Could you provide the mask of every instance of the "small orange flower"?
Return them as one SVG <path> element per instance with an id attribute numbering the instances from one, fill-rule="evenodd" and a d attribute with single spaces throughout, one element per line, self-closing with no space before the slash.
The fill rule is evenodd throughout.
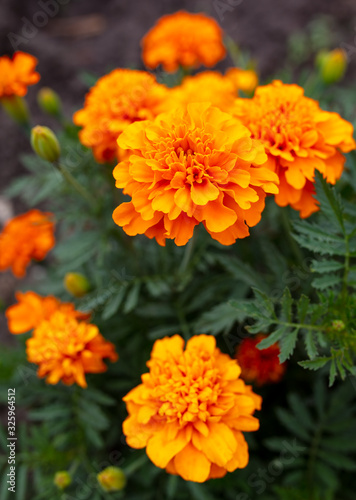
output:
<path id="1" fill-rule="evenodd" d="M 31 55 L 20 51 L 14 53 L 12 60 L 7 56 L 0 57 L 0 99 L 5 97 L 19 96 L 21 97 L 26 95 L 28 86 L 35 84 L 39 81 L 40 75 L 35 71 L 35 67 L 37 64 L 37 59 Z"/>
<path id="2" fill-rule="evenodd" d="M 236 90 L 241 90 L 246 93 L 249 94 L 253 93 L 258 84 L 258 76 L 254 70 L 245 70 L 238 68 L 230 68 L 225 72 L 225 77 L 229 79 L 233 84 Z"/>
<path id="3" fill-rule="evenodd" d="M 146 448 L 147 455 L 157 467 L 165 468 L 167 472 L 179 475 L 188 481 L 203 482 L 211 478 L 223 477 L 227 473 L 246 466 L 249 460 L 247 443 L 241 431 L 256 431 L 259 427 L 259 421 L 252 415 L 256 409 L 260 409 L 262 400 L 239 377 L 241 371 L 237 362 L 216 348 L 216 342 L 213 336 L 201 335 L 193 337 L 188 341 L 184 352 L 184 340 L 178 335 L 155 342 L 148 365 L 150 371 L 142 376 L 142 383 L 124 397 L 129 415 L 122 425 L 129 445 L 134 448 Z"/>
<path id="4" fill-rule="evenodd" d="M 318 204 L 314 197 L 314 175 L 316 170 L 322 173 L 328 182 L 335 184 L 342 174 L 345 158 L 342 153 L 348 152 L 356 148 L 356 144 L 352 137 L 353 133 L 353 125 L 342 118 L 336 113 L 323 111 L 319 106 L 318 102 L 304 96 L 304 90 L 297 85 L 287 85 L 279 81 L 275 81 L 269 85 L 258 87 L 252 99 L 237 99 L 234 113 L 252 133 L 252 137 L 261 141 L 267 149 L 269 168 L 278 174 L 280 181 L 279 193 L 275 197 L 276 203 L 280 206 L 290 205 L 295 209 L 300 211 L 301 217 L 306 218 L 318 209 Z"/>
<path id="5" fill-rule="evenodd" d="M 259 334 L 256 337 L 243 339 L 236 351 L 236 358 L 241 368 L 241 378 L 249 382 L 256 382 L 256 384 L 260 386 L 269 383 L 278 383 L 282 378 L 286 369 L 286 363 L 280 363 L 279 359 L 280 349 L 277 343 L 263 350 L 260 350 L 255 346 L 268 336 Z"/>
<path id="6" fill-rule="evenodd" d="M 218 72 L 210 71 L 205 71 L 193 76 L 188 76 L 184 78 L 181 85 L 172 89 L 171 93 L 172 107 L 176 107 L 180 104 L 182 105 L 197 102 L 210 102 L 212 106 L 215 106 L 224 111 L 228 112 L 233 105 L 237 96 L 237 91 L 235 86 L 230 79 Z"/>
<path id="7" fill-rule="evenodd" d="M 117 138 L 128 125 L 136 121 L 140 121 L 154 118 L 159 113 L 165 110 L 165 101 L 169 93 L 168 88 L 156 82 L 154 76 L 144 71 L 124 69 L 116 69 L 98 80 L 86 96 L 84 108 L 75 113 L 73 119 L 75 124 L 83 127 L 79 134 L 79 138 L 83 145 L 93 149 L 94 155 L 97 161 L 102 162 L 111 161 L 118 156 Z"/>
<path id="8" fill-rule="evenodd" d="M 58 310 L 47 320 L 42 321 L 34 331 L 32 337 L 26 341 L 28 362 L 39 364 L 38 377 L 47 377 L 48 384 L 57 384 L 61 379 L 66 386 L 76 383 L 83 388 L 87 387 L 85 373 L 100 373 L 108 370 L 102 359 L 108 358 L 113 362 L 118 359 L 114 345 L 103 338 L 96 326 L 85 322 L 80 322 L 72 316 Z"/>
<path id="9" fill-rule="evenodd" d="M 89 318 L 91 314 L 76 311 L 73 303 L 63 303 L 53 296 L 42 297 L 34 292 L 29 291 L 24 293 L 17 291 L 15 295 L 18 303 L 11 306 L 6 310 L 5 314 L 7 318 L 9 331 L 14 334 L 19 334 L 27 332 L 37 327 L 44 320 L 48 320 L 56 311 L 60 311 L 79 320 L 84 320 Z"/>
<path id="10" fill-rule="evenodd" d="M 178 246 L 185 245 L 192 236 L 195 226 L 201 222 L 213 238 L 226 246 L 249 235 L 248 226 L 255 226 L 260 220 L 266 193 L 277 193 L 278 176 L 263 166 L 267 158 L 262 145 L 250 138 L 250 133 L 238 120 L 206 103 L 195 103 L 158 116 L 153 122 L 138 122 L 129 126 L 119 138 L 118 143 L 120 147 L 133 153 L 113 170 L 117 188 L 124 188 L 124 193 L 130 195 L 132 200 L 122 204 L 114 211 L 113 219 L 129 235 L 144 234 L 150 238 L 155 238 L 160 245 L 164 245 L 166 238 L 174 239 Z"/>
<path id="11" fill-rule="evenodd" d="M 54 223 L 50 219 L 54 214 L 42 212 L 34 208 L 26 213 L 13 218 L 6 224 L 0 236 L 0 271 L 3 271 L 11 267 L 14 275 L 20 278 L 26 275 L 26 268 L 32 259 L 39 260 L 43 260 L 47 254 L 55 246 L 54 227 Z"/>
<path id="12" fill-rule="evenodd" d="M 223 34 L 221 29 L 214 19 L 202 14 L 194 14 L 184 11 L 180 11 L 175 13 L 164 16 L 159 19 L 157 23 L 146 35 L 142 41 L 143 52 L 142 57 L 146 66 L 150 68 L 154 68 L 161 64 L 166 71 L 173 72 L 177 70 L 180 65 L 187 68 L 203 65 L 207 67 L 211 67 L 226 56 L 226 50 L 223 43 Z"/>

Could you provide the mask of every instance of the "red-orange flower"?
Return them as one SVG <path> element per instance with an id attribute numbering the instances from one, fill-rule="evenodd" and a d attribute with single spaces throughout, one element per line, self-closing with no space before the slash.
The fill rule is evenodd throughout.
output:
<path id="1" fill-rule="evenodd" d="M 42 321 L 50 318 L 56 311 L 60 311 L 65 314 L 79 320 L 84 320 L 89 318 L 91 314 L 81 312 L 75 310 L 74 304 L 70 303 L 63 303 L 54 296 L 43 297 L 32 291 L 24 292 L 16 292 L 16 298 L 18 303 L 8 307 L 5 313 L 7 318 L 9 331 L 14 334 L 19 334 L 27 332 L 37 327 Z"/>
<path id="2" fill-rule="evenodd" d="M 260 334 L 254 337 L 243 339 L 236 351 L 236 358 L 241 368 L 241 377 L 248 382 L 254 382 L 259 386 L 269 383 L 278 383 L 282 378 L 286 369 L 286 363 L 280 363 L 279 359 L 280 349 L 278 344 L 276 343 L 266 349 L 260 350 L 255 346 L 268 336 Z"/>
<path id="3" fill-rule="evenodd" d="M 18 216 L 10 220 L 5 226 L 0 236 L 0 272 L 11 267 L 14 275 L 20 278 L 26 274 L 26 268 L 32 259 L 39 260 L 43 260 L 47 254 L 55 245 L 54 228 L 54 223 L 51 219 L 54 214 L 42 212 L 36 208 L 26 213 Z"/>
<path id="4" fill-rule="evenodd" d="M 201 222 L 213 238 L 225 245 L 230 245 L 238 238 L 249 236 L 248 226 L 255 226 L 260 220 L 266 193 L 277 193 L 278 176 L 262 165 L 267 159 L 261 143 L 250 138 L 250 133 L 238 120 L 206 103 L 195 103 L 158 116 L 153 122 L 138 122 L 130 125 L 117 140 L 120 147 L 131 152 L 129 158 L 118 165 L 114 171 L 117 187 L 122 188 L 132 199 L 116 208 L 113 215 L 114 220 L 129 235 L 144 234 L 150 238 L 155 238 L 160 245 L 164 245 L 166 238 L 174 239 L 177 246 L 185 245 L 192 236 L 195 226 Z"/>
<path id="5" fill-rule="evenodd" d="M 180 11 L 175 13 L 164 16 L 159 19 L 157 23 L 146 35 L 142 41 L 142 46 L 143 50 L 142 57 L 146 66 L 150 68 L 154 68 L 161 64 L 166 71 L 173 72 L 177 70 L 180 65 L 187 68 L 203 65 L 207 67 L 211 67 L 226 56 L 226 51 L 223 42 L 223 34 L 221 29 L 214 19 L 202 14 L 194 14 L 184 11 Z"/>
<path id="6" fill-rule="evenodd" d="M 56 384 L 61 380 L 68 385 L 76 383 L 83 388 L 87 387 L 85 373 L 100 373 L 106 371 L 108 367 L 103 363 L 103 358 L 108 358 L 113 362 L 118 359 L 114 345 L 103 338 L 96 326 L 85 322 L 81 322 L 64 312 L 57 311 L 47 320 L 43 320 L 34 331 L 32 337 L 26 341 L 28 361 L 39 365 L 38 377 L 47 377 L 47 383 Z"/>
<path id="7" fill-rule="evenodd" d="M 260 409 L 261 399 L 239 378 L 240 370 L 237 362 L 217 349 L 214 336 L 201 335 L 192 337 L 188 342 L 184 351 L 184 341 L 179 335 L 156 341 L 147 365 L 150 371 L 142 376 L 142 383 L 124 397 L 129 415 L 122 425 L 128 444 L 134 448 L 146 448 L 147 454 L 154 464 L 173 474 L 177 474 L 190 481 L 203 482 L 211 478 L 223 477 L 226 473 L 246 466 L 248 462 L 248 446 L 241 431 L 256 431 L 259 427 L 259 421 L 252 415 L 256 409 Z"/>
<path id="8" fill-rule="evenodd" d="M 0 98 L 16 96 L 24 96 L 27 92 L 27 86 L 35 84 L 40 80 L 40 75 L 35 70 L 37 63 L 37 59 L 33 56 L 23 52 L 19 51 L 14 54 L 12 60 L 7 56 L 0 57 Z"/>
<path id="9" fill-rule="evenodd" d="M 73 119 L 75 124 L 83 127 L 79 134 L 79 138 L 83 145 L 93 149 L 94 157 L 100 162 L 112 161 L 118 156 L 117 139 L 121 132 L 131 123 L 154 118 L 159 113 L 165 110 L 165 101 L 169 93 L 168 88 L 156 82 L 154 76 L 144 71 L 125 69 L 116 69 L 98 80 L 86 96 L 84 108 L 75 113 Z"/>
<path id="10" fill-rule="evenodd" d="M 356 144 L 352 137 L 353 133 L 353 128 L 352 124 L 343 119 L 336 113 L 327 112 L 320 109 L 318 102 L 304 96 L 304 90 L 297 85 L 287 85 L 279 81 L 275 81 L 270 85 L 258 87 L 252 99 L 237 99 L 234 113 L 251 132 L 253 137 L 261 141 L 267 149 L 269 168 L 278 174 L 280 181 L 279 192 L 275 197 L 276 203 L 280 206 L 290 205 L 295 209 L 300 211 L 301 217 L 307 217 L 319 209 L 314 196 L 314 175 L 316 170 L 322 173 L 328 182 L 335 184 L 342 174 L 345 158 L 342 153 L 348 152 L 356 148 Z"/>

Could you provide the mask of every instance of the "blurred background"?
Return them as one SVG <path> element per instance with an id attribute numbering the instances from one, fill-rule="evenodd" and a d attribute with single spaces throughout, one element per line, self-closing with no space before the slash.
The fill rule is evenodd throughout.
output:
<path id="1" fill-rule="evenodd" d="M 297 75 L 293 79 L 293 73 L 311 68 L 317 51 L 322 48 L 331 49 L 342 46 L 348 55 L 347 85 L 351 86 L 356 73 L 356 0 L 271 0 L 267 1 L 255 0 L 163 0 L 152 2 L 139 0 L 0 0 L 0 55 L 11 54 L 17 49 L 35 55 L 39 61 L 38 70 L 42 76 L 39 85 L 29 88 L 29 104 L 36 124 L 53 125 L 39 110 L 36 101 L 36 93 L 41 86 L 50 86 L 60 95 L 68 117 L 82 105 L 91 75 L 100 76 L 116 67 L 143 68 L 140 56 L 140 40 L 160 16 L 182 9 L 192 12 L 203 11 L 216 19 L 228 37 L 244 50 L 255 64 L 263 82 L 276 75 L 283 77 L 279 72 L 283 66 L 293 68 L 290 79 L 298 82 Z M 28 142 L 15 125 L 4 113 L 0 111 L 0 225 L 12 215 L 26 209 L 20 202 L 10 203 L 1 194 L 13 178 L 23 172 L 17 153 L 30 151 Z M 0 277 L 0 300 L 3 306 L 13 302 L 13 290 L 17 283 L 10 273 L 2 273 Z M 223 69 L 233 64 L 229 55 L 218 67 Z M 0 334 L 7 331 L 4 319 L 0 323 Z M 36 273 L 36 266 L 32 266 L 32 273 Z"/>

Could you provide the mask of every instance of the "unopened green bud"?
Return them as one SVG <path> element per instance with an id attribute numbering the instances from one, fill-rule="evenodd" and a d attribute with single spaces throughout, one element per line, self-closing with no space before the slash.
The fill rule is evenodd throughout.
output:
<path id="1" fill-rule="evenodd" d="M 345 329 L 345 325 L 343 321 L 341 320 L 333 320 L 332 323 L 332 329 L 335 331 L 340 332 L 344 330 Z"/>
<path id="2" fill-rule="evenodd" d="M 37 126 L 32 129 L 31 134 L 31 144 L 33 149 L 37 155 L 46 160 L 50 162 L 56 162 L 60 156 L 60 146 L 56 136 L 48 127 L 42 126 Z"/>
<path id="3" fill-rule="evenodd" d="M 60 98 L 58 94 L 49 87 L 44 87 L 39 90 L 37 96 L 37 100 L 40 107 L 44 112 L 56 117 L 60 116 L 62 112 L 62 106 Z"/>
<path id="4" fill-rule="evenodd" d="M 88 293 L 90 289 L 90 284 L 87 278 L 83 275 L 79 273 L 66 273 L 64 280 L 64 284 L 67 291 L 72 295 L 76 297 L 81 297 Z"/>
<path id="5" fill-rule="evenodd" d="M 323 82 L 328 85 L 335 83 L 341 80 L 345 73 L 347 65 L 347 57 L 345 51 L 342 49 L 336 49 L 330 52 L 324 51 L 319 52 L 316 58 L 316 65 L 319 70 L 320 76 Z"/>
<path id="6" fill-rule="evenodd" d="M 29 113 L 27 105 L 25 100 L 21 97 L 14 95 L 15 96 L 1 98 L 0 101 L 4 109 L 9 116 L 15 121 L 21 125 L 29 124 Z"/>
<path id="7" fill-rule="evenodd" d="M 104 491 L 107 492 L 120 491 L 125 487 L 126 483 L 126 477 L 123 471 L 119 468 L 112 466 L 105 469 L 97 475 L 98 481 Z"/>
<path id="8" fill-rule="evenodd" d="M 70 475 L 67 471 L 59 471 L 55 474 L 54 479 L 54 483 L 59 489 L 63 490 L 68 487 L 71 483 L 72 479 Z"/>

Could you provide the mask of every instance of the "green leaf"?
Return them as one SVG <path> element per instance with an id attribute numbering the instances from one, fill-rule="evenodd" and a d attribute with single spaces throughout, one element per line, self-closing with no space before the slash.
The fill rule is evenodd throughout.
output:
<path id="1" fill-rule="evenodd" d="M 303 440 L 308 441 L 310 440 L 309 432 L 305 429 L 302 423 L 295 416 L 291 414 L 283 408 L 277 408 L 276 411 L 278 418 L 285 427 L 294 435 L 298 437 Z"/>
<path id="2" fill-rule="evenodd" d="M 270 334 L 264 339 L 260 342 L 258 343 L 256 347 L 261 350 L 265 349 L 276 343 L 283 336 L 287 329 L 287 327 L 286 326 L 282 326 L 274 331 L 274 332 Z"/>
<path id="3" fill-rule="evenodd" d="M 291 322 L 292 318 L 292 305 L 293 301 L 289 288 L 286 287 L 283 294 L 281 301 L 281 305 L 282 311 L 281 317 L 284 321 Z"/>
<path id="4" fill-rule="evenodd" d="M 343 215 L 343 208 L 342 203 L 340 197 L 336 191 L 334 187 L 332 189 L 323 177 L 317 170 L 316 172 L 315 178 L 316 184 L 317 199 L 320 203 L 320 207 L 322 212 L 331 220 L 335 221 L 339 226 L 343 234 L 345 235 L 345 231 Z"/>
<path id="5" fill-rule="evenodd" d="M 321 274 L 336 271 L 343 269 L 344 265 L 344 263 L 331 259 L 325 259 L 321 260 L 313 260 L 311 266 L 311 270 L 314 272 L 320 273 Z"/>
<path id="6" fill-rule="evenodd" d="M 315 342 L 313 332 L 310 330 L 308 330 L 305 335 L 305 344 L 307 353 L 310 359 L 313 359 L 317 356 L 318 352 Z"/>
<path id="7" fill-rule="evenodd" d="M 279 357 L 281 363 L 282 363 L 288 359 L 292 354 L 295 348 L 297 340 L 299 330 L 298 328 L 284 335 L 280 342 L 280 352 L 281 350 Z"/>
<path id="8" fill-rule="evenodd" d="M 329 386 L 330 388 L 333 384 L 335 380 L 337 373 L 335 358 L 333 358 L 331 363 L 330 370 L 329 382 Z"/>
<path id="9" fill-rule="evenodd" d="M 139 297 L 141 283 L 140 282 L 136 282 L 132 287 L 130 291 L 127 296 L 124 307 L 123 312 L 126 314 L 132 311 L 137 305 Z"/>
<path id="10" fill-rule="evenodd" d="M 294 414 L 297 418 L 304 426 L 306 428 L 313 430 L 315 429 L 315 424 L 312 419 L 309 411 L 305 403 L 298 395 L 294 393 L 290 393 L 287 398 L 290 406 Z"/>
<path id="11" fill-rule="evenodd" d="M 117 311 L 121 304 L 124 298 L 126 291 L 126 286 L 124 285 L 115 293 L 114 293 L 112 297 L 108 300 L 102 313 L 102 320 L 106 320 L 113 316 Z"/>
<path id="12" fill-rule="evenodd" d="M 326 462 L 332 466 L 337 469 L 347 470 L 352 471 L 356 470 L 356 461 L 349 458 L 343 454 L 335 452 L 320 450 L 319 448 L 318 453 L 318 457 L 323 459 Z"/>
<path id="13" fill-rule="evenodd" d="M 332 468 L 325 464 L 319 461 L 315 464 L 316 473 L 322 483 L 324 483 L 327 487 L 332 489 L 334 491 L 338 488 L 339 484 L 339 482 L 337 476 Z"/>
<path id="14" fill-rule="evenodd" d="M 245 313 L 238 310 L 229 303 L 222 303 L 203 313 L 195 325 L 194 329 L 197 333 L 202 331 L 208 334 L 215 335 L 222 332 L 226 332 L 230 330 L 237 321 L 241 322 L 245 319 L 246 315 Z"/>
<path id="15" fill-rule="evenodd" d="M 302 294 L 297 304 L 297 306 L 298 318 L 300 323 L 304 323 L 306 316 L 308 312 L 308 308 L 310 303 L 310 298 L 305 295 Z"/>
<path id="16" fill-rule="evenodd" d="M 268 295 L 262 291 L 254 287 L 252 287 L 252 289 L 257 300 L 259 306 L 265 310 L 267 312 L 269 316 L 274 315 L 274 305 L 272 301 Z"/>
<path id="17" fill-rule="evenodd" d="M 29 488 L 28 489 L 27 479 L 28 467 L 24 465 L 20 465 L 17 471 L 16 472 L 16 500 L 25 500 L 26 492 L 27 492 Z"/>
<path id="18" fill-rule="evenodd" d="M 312 286 L 317 289 L 321 290 L 325 290 L 325 289 L 334 287 L 335 286 L 340 285 L 342 279 L 340 275 L 332 274 L 325 274 L 325 275 L 315 278 L 312 282 Z"/>
<path id="19" fill-rule="evenodd" d="M 306 368 L 312 370 L 317 370 L 321 368 L 327 363 L 331 360 L 331 357 L 321 357 L 311 360 L 307 360 L 298 362 L 298 364 L 304 368 Z"/>
<path id="20" fill-rule="evenodd" d="M 42 409 L 31 410 L 28 414 L 28 418 L 31 420 L 43 420 L 62 419 L 70 417 L 70 410 L 68 407 L 61 405 L 53 405 Z"/>

